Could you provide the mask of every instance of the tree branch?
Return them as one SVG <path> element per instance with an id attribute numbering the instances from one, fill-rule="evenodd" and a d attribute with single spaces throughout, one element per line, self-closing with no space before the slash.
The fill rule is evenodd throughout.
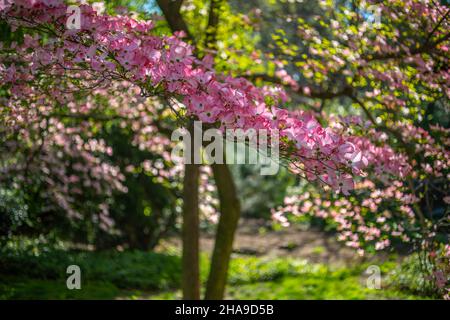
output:
<path id="1" fill-rule="evenodd" d="M 192 34 L 190 33 L 188 28 L 182 16 L 181 15 L 180 10 L 183 0 L 157 0 L 157 4 L 161 9 L 167 22 L 168 22 L 169 26 L 173 32 L 178 31 L 184 31 L 189 39 L 193 40 Z"/>

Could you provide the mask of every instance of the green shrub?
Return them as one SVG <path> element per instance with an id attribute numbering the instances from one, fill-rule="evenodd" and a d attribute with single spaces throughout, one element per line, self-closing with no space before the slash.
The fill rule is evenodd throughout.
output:
<path id="1" fill-rule="evenodd" d="M 431 277 L 433 266 L 427 259 L 423 259 L 417 254 L 413 254 L 405 259 L 401 264 L 391 272 L 388 278 L 388 281 L 390 285 L 401 290 L 424 296 L 434 297 L 438 298 L 437 292 Z"/>
<path id="2" fill-rule="evenodd" d="M 181 269 L 179 256 L 149 252 L 135 251 L 118 252 L 114 251 L 95 252 L 89 251 L 68 251 L 62 247 L 51 248 L 43 244 L 29 243 L 23 243 L 19 245 L 9 245 L 0 250 L 0 274 L 10 276 L 17 276 L 35 279 L 67 279 L 66 269 L 70 265 L 78 265 L 81 269 L 83 280 L 91 280 L 109 282 L 120 288 L 125 289 L 129 288 L 151 290 L 156 290 L 179 287 Z"/>

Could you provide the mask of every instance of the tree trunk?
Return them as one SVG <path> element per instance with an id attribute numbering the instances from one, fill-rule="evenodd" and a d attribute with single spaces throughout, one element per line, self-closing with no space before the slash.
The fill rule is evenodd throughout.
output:
<path id="1" fill-rule="evenodd" d="M 205 295 L 205 299 L 210 300 L 220 300 L 224 298 L 225 288 L 227 280 L 228 270 L 232 249 L 234 237 L 240 215 L 240 204 L 236 194 L 236 190 L 229 167 L 225 164 L 213 164 L 212 167 L 219 195 L 221 213 L 217 229 L 214 249 L 211 261 L 211 266 Z"/>
<path id="2" fill-rule="evenodd" d="M 189 131 L 191 135 L 191 164 L 185 164 L 185 173 L 183 185 L 183 215 L 182 238 L 182 283 L 183 299 L 188 300 L 200 300 L 200 295 L 199 259 L 199 215 L 198 208 L 199 202 L 198 198 L 199 188 L 199 165 L 194 163 L 193 158 L 195 153 L 193 140 L 194 134 L 194 127 L 192 121 L 189 126 Z"/>
<path id="3" fill-rule="evenodd" d="M 198 199 L 199 187 L 199 165 L 194 164 L 193 158 L 195 153 L 193 141 L 194 131 L 192 120 L 189 126 L 189 131 L 191 135 L 191 164 L 185 164 L 185 174 L 183 182 L 183 203 L 182 250 L 182 285 L 183 299 L 190 300 L 200 300 L 200 295 L 199 258 L 199 212 L 198 207 L 199 203 Z M 180 13 L 180 8 L 182 4 L 183 0 L 157 0 L 157 3 L 162 11 L 172 31 L 184 31 L 188 38 L 192 40 L 192 36 L 189 31 L 187 26 Z"/>
<path id="4" fill-rule="evenodd" d="M 221 209 L 221 215 L 217 231 L 215 244 L 205 298 L 210 299 L 223 299 L 234 235 L 240 215 L 240 206 L 232 176 L 226 164 L 216 164 L 212 166 L 219 194 Z M 200 283 L 199 279 L 198 218 L 198 183 L 199 167 L 195 165 L 185 165 L 184 191 L 183 228 L 183 260 L 182 264 L 183 270 L 183 299 L 198 299 Z M 183 0 L 156 0 L 162 11 L 172 31 L 185 30 L 188 39 L 195 42 L 180 13 L 180 8 Z M 217 32 L 218 14 L 221 2 L 220 0 L 211 0 L 207 31 L 206 44 L 210 50 L 215 51 L 217 43 L 215 37 Z"/>

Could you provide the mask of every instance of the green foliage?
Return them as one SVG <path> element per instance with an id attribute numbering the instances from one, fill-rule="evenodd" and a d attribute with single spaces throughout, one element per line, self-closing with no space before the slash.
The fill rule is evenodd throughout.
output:
<path id="1" fill-rule="evenodd" d="M 176 208 L 180 201 L 181 196 L 180 191 L 181 187 L 174 178 L 158 180 L 158 176 L 147 171 L 141 165 L 145 160 L 158 161 L 168 168 L 174 165 L 157 154 L 140 149 L 136 146 L 129 146 L 132 139 L 132 133 L 130 128 L 120 128 L 116 125 L 112 125 L 103 131 L 101 136 L 113 149 L 112 161 L 118 165 L 125 174 L 126 179 L 124 184 L 127 188 L 127 192 L 114 194 L 112 200 L 114 204 L 110 210 L 110 214 L 116 224 L 114 229 L 119 233 L 113 234 L 99 233 L 94 244 L 111 249 L 115 244 L 125 244 L 128 248 L 144 250 L 150 249 L 157 245 L 160 238 L 169 232 L 175 230 L 178 213 Z M 132 165 L 136 168 L 131 172 L 127 172 L 126 167 Z"/>
<path id="2" fill-rule="evenodd" d="M 296 179 L 286 168 L 281 167 L 277 175 L 271 176 L 270 175 L 264 176 L 260 174 L 260 167 L 253 165 L 242 165 L 238 166 L 232 166 L 232 168 L 239 194 L 240 200 L 242 204 L 242 215 L 248 217 L 270 219 L 271 213 L 271 209 L 283 204 L 284 197 L 287 195 L 287 189 L 295 183 Z"/>
<path id="3" fill-rule="evenodd" d="M 29 222 L 27 215 L 27 207 L 23 200 L 23 196 L 19 190 L 7 189 L 0 188 L 0 245 L 18 228 L 24 224 Z"/>
<path id="4" fill-rule="evenodd" d="M 420 256 L 420 254 L 414 254 L 409 257 L 399 266 L 394 269 L 390 275 L 388 281 L 394 287 L 400 290 L 405 291 L 424 296 L 436 296 L 436 289 L 431 276 L 433 269 L 433 265 L 426 259 Z"/>
<path id="5" fill-rule="evenodd" d="M 220 72 L 229 73 L 236 75 L 241 75 L 245 73 L 256 73 L 265 72 L 266 66 L 261 62 L 255 63 L 263 54 L 255 48 L 260 41 L 260 35 L 254 29 L 255 16 L 245 14 L 234 9 L 228 1 L 220 1 L 218 13 L 219 22 L 215 29 L 211 27 L 207 30 L 209 11 L 209 5 L 210 1 L 197 0 L 186 1 L 182 9 L 182 13 L 185 19 L 189 24 L 189 29 L 195 39 L 197 49 L 201 55 L 208 53 L 212 54 L 215 58 L 215 69 Z M 215 32 L 215 44 L 212 50 L 206 45 L 208 33 Z"/>

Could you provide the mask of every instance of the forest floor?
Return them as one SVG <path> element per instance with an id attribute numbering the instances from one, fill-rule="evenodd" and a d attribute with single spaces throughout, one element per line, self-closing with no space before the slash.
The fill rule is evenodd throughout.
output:
<path id="1" fill-rule="evenodd" d="M 375 256 L 367 257 L 361 257 L 357 255 L 355 250 L 345 246 L 342 242 L 337 242 L 336 235 L 331 232 L 325 232 L 313 227 L 308 227 L 300 225 L 294 225 L 275 231 L 265 227 L 264 221 L 256 219 L 241 219 L 235 237 L 233 248 L 233 254 L 259 257 L 276 258 L 285 257 L 302 259 L 306 259 L 312 263 L 319 263 L 336 266 L 347 266 L 367 262 L 374 259 L 379 262 L 384 261 L 390 257 L 388 254 L 381 252 Z M 214 238 L 210 233 L 201 233 L 200 246 L 202 252 L 211 253 L 214 245 Z M 166 252 L 170 247 L 175 247 L 181 250 L 181 242 L 179 238 L 173 237 L 162 241 L 156 249 L 159 252 Z"/>

